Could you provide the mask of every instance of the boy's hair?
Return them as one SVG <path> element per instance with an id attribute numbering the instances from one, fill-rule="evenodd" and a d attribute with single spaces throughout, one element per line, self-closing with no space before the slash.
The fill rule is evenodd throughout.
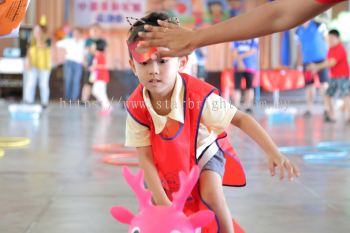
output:
<path id="1" fill-rule="evenodd" d="M 133 24 L 129 30 L 129 34 L 127 42 L 130 43 L 140 40 L 140 38 L 138 35 L 139 32 L 146 32 L 145 28 L 144 30 L 144 25 L 159 26 L 160 26 L 157 21 L 158 20 L 167 21 L 174 24 L 178 23 L 174 21 L 167 13 L 161 12 L 153 12 L 138 20 Z M 130 59 L 131 58 L 132 60 L 132 56 L 129 50 Z"/>
<path id="2" fill-rule="evenodd" d="M 167 13 L 161 12 L 153 12 L 135 22 L 131 27 L 129 31 L 128 43 L 133 42 L 134 42 L 138 40 L 139 38 L 138 33 L 141 32 L 145 32 L 144 25 L 147 24 L 153 26 L 160 26 L 157 21 L 158 20 L 166 20 L 170 18 L 170 17 Z"/>
<path id="3" fill-rule="evenodd" d="M 338 37 L 336 38 L 340 38 L 340 34 L 338 30 L 334 29 L 333 29 L 329 31 L 329 35 L 332 35 Z"/>
<path id="4" fill-rule="evenodd" d="M 106 43 L 105 41 L 101 39 L 97 39 L 95 42 L 96 48 L 97 51 L 104 52 L 106 47 Z"/>

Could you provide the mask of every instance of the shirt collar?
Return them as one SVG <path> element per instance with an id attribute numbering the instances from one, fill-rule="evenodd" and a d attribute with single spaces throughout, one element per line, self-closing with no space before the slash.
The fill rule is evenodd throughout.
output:
<path id="1" fill-rule="evenodd" d="M 143 95 L 146 106 L 152 118 L 155 128 L 155 133 L 158 134 L 162 132 L 167 122 L 168 117 L 179 122 L 183 124 L 184 122 L 184 86 L 183 81 L 180 75 L 181 74 L 177 74 L 173 91 L 171 98 L 171 110 L 169 114 L 164 116 L 158 114 L 154 109 L 150 100 L 149 93 L 146 89 L 147 88 L 143 88 Z"/>

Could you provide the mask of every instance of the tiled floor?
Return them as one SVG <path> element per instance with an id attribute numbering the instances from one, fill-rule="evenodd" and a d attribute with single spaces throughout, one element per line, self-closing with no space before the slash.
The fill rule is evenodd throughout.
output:
<path id="1" fill-rule="evenodd" d="M 109 208 L 114 205 L 123 205 L 135 211 L 137 207 L 136 199 L 122 177 L 120 167 L 105 164 L 101 162 L 102 155 L 91 150 L 94 143 L 124 143 L 124 124 L 126 113 L 118 108 L 110 117 L 97 117 L 95 109 L 86 109 L 82 107 L 63 107 L 58 104 L 51 105 L 42 115 L 39 121 L 19 121 L 11 120 L 5 104 L 0 105 L 0 137 L 19 136 L 30 137 L 31 143 L 28 147 L 20 149 L 6 149 L 6 154 L 0 160 L 0 233 L 117 233 L 127 232 L 127 227 L 113 220 L 109 213 Z M 250 233 L 350 233 L 350 158 L 347 157 L 334 164 L 316 163 L 304 160 L 302 155 L 290 155 L 291 159 L 301 168 L 302 176 L 293 182 L 281 182 L 276 178 L 271 178 L 267 170 L 265 158 L 261 150 L 248 138 L 236 129 L 230 128 L 228 132 L 246 168 L 248 184 L 243 188 L 224 188 L 231 211 L 240 224 Z M 319 110 L 316 115 L 309 119 L 297 117 L 294 124 L 269 125 L 265 117 L 258 113 L 257 118 L 275 140 L 279 146 L 303 146 L 314 145 L 321 141 L 350 141 L 350 126 L 344 124 L 341 119 L 335 124 L 324 124 Z"/>

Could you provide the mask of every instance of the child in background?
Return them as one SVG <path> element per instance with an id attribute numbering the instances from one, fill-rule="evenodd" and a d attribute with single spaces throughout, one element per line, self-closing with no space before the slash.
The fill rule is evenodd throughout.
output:
<path id="1" fill-rule="evenodd" d="M 232 223 L 232 217 L 224 196 L 222 184 L 233 186 L 245 186 L 245 175 L 238 158 L 228 140 L 225 130 L 231 123 L 242 130 L 258 143 L 266 153 L 271 175 L 275 175 L 275 168 L 278 167 L 280 171 L 280 178 L 284 179 L 286 169 L 290 180 L 299 173 L 293 163 L 280 153 L 272 140 L 258 123 L 250 116 L 238 110 L 217 94 L 218 90 L 205 82 L 181 72 L 186 65 L 188 57 L 162 58 L 156 59 L 154 53 L 167 50 L 161 47 L 147 49 L 141 52 L 135 50 L 142 42 L 138 35 L 139 31 L 143 33 L 145 24 L 158 26 L 157 20 L 165 20 L 171 23 L 177 22 L 164 13 L 152 13 L 138 20 L 131 26 L 128 42 L 131 68 L 141 83 L 129 98 L 126 106 L 128 111 L 126 126 L 126 146 L 137 147 L 140 166 L 145 172 L 145 178 L 147 185 L 153 196 L 153 200 L 156 205 L 171 205 L 172 194 L 178 191 L 180 185 L 178 175 L 181 170 L 187 174 L 196 163 L 201 169 L 199 181 L 187 201 L 184 211 L 187 215 L 202 209 L 210 209 L 216 214 L 216 219 L 207 227 L 202 229 L 202 233 L 233 233 L 237 225 Z"/>
<path id="2" fill-rule="evenodd" d="M 106 61 L 105 52 L 106 44 L 104 40 L 98 39 L 95 43 L 96 49 L 96 53 L 95 53 L 92 65 L 90 69 L 92 77 L 93 84 L 92 91 L 93 96 L 99 101 L 102 106 L 102 110 L 98 113 L 101 115 L 108 115 L 112 111 L 111 107 L 110 102 L 107 95 L 107 85 L 110 81 L 110 77 L 109 72 L 106 65 Z"/>
<path id="3" fill-rule="evenodd" d="M 330 68 L 330 77 L 329 86 L 326 92 L 325 101 L 326 107 L 325 122 L 334 122 L 335 120 L 333 105 L 332 100 L 338 90 L 339 90 L 339 95 L 342 99 L 343 97 L 345 114 L 350 112 L 350 100 L 349 93 L 350 89 L 349 70 L 349 66 L 346 51 L 340 39 L 340 33 L 336 30 L 331 30 L 329 33 L 329 45 L 330 47 L 328 52 L 327 59 L 322 63 L 316 64 L 318 63 L 309 64 L 308 68 L 311 72 L 316 73 L 325 68 Z M 347 123 L 350 123 L 350 116 L 348 116 Z"/>

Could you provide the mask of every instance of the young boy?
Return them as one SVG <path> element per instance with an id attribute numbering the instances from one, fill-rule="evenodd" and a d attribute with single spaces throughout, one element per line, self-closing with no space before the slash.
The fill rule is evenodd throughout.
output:
<path id="1" fill-rule="evenodd" d="M 112 111 L 111 107 L 110 102 L 107 95 L 107 85 L 110 81 L 109 72 L 106 66 L 106 59 L 104 51 L 105 51 L 106 44 L 104 40 L 100 39 L 99 39 L 95 41 L 96 51 L 92 64 L 90 68 L 92 73 L 95 78 L 93 82 L 92 93 L 96 99 L 100 102 L 102 106 L 102 110 L 98 113 L 102 116 L 107 115 Z"/>
<path id="2" fill-rule="evenodd" d="M 325 102 L 327 111 L 326 110 L 325 121 L 328 122 L 335 122 L 332 98 L 336 93 L 339 89 L 339 95 L 344 101 L 345 112 L 349 113 L 350 109 L 350 102 L 349 91 L 350 87 L 349 72 L 349 66 L 346 51 L 340 40 L 340 33 L 336 30 L 331 30 L 329 33 L 329 45 L 330 47 L 328 53 L 327 58 L 324 62 L 317 64 L 314 63 L 309 65 L 308 68 L 311 72 L 316 73 L 325 68 L 330 68 L 330 77 L 329 86 L 326 92 Z M 348 121 L 346 122 L 350 123 L 350 115 Z"/>
<path id="3" fill-rule="evenodd" d="M 197 211 L 203 208 L 210 208 L 216 215 L 216 220 L 201 232 L 234 232 L 231 215 L 225 200 L 222 184 L 234 186 L 245 186 L 245 177 L 241 165 L 226 137 L 225 129 L 231 123 L 240 128 L 255 140 L 266 152 L 270 171 L 274 176 L 276 165 L 280 170 L 280 179 L 284 178 L 286 168 L 290 179 L 298 175 L 298 170 L 286 157 L 279 152 L 276 146 L 267 134 L 252 117 L 239 111 L 218 95 L 216 89 L 203 81 L 180 72 L 186 65 L 187 57 L 182 57 L 155 59 L 154 55 L 158 51 L 163 51 L 167 49 L 161 47 L 148 49 L 141 52 L 134 50 L 142 43 L 137 33 L 144 30 L 144 24 L 158 26 L 157 20 L 165 20 L 174 24 L 174 21 L 165 14 L 159 13 L 152 13 L 133 24 L 131 28 L 128 43 L 130 54 L 130 65 L 141 83 L 130 97 L 127 103 L 128 116 L 126 126 L 126 146 L 136 147 L 139 155 L 140 167 L 145 170 L 145 177 L 148 188 L 152 192 L 155 205 L 171 205 L 172 195 L 180 187 L 178 174 L 181 170 L 188 173 L 193 166 L 197 164 L 201 168 L 201 172 L 198 184 L 192 191 L 192 196 L 188 199 L 184 210 L 186 214 Z M 228 171 L 224 176 L 225 167 Z"/>

